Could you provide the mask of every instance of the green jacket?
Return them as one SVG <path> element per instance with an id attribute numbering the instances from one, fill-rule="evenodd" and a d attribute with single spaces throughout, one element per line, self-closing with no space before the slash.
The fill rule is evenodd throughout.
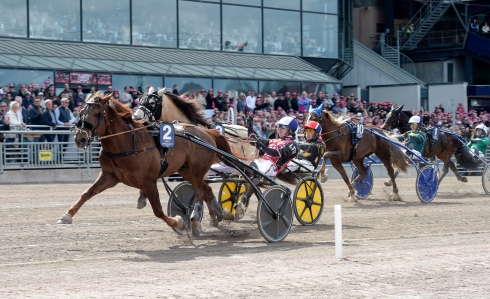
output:
<path id="1" fill-rule="evenodd" d="M 397 137 L 398 140 L 407 142 L 405 143 L 406 147 L 417 151 L 421 154 L 423 154 L 425 146 L 427 139 L 426 133 L 421 130 L 418 129 L 413 131 L 409 131 L 402 135 Z"/>
<path id="2" fill-rule="evenodd" d="M 471 139 L 469 143 L 466 145 L 471 149 L 478 149 L 481 153 L 485 154 L 490 143 L 489 137 L 483 136 L 482 137 Z"/>

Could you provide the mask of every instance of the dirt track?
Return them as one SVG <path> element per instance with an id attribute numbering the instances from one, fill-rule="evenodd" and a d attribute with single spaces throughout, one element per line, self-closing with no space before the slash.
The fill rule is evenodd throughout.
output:
<path id="1" fill-rule="evenodd" d="M 205 233 L 191 244 L 187 237 L 179 237 L 160 220 L 154 217 L 149 207 L 142 210 L 135 209 L 137 190 L 121 185 L 100 194 L 86 204 L 75 217 L 73 225 L 55 225 L 56 221 L 89 185 L 30 185 L 0 186 L 0 298 L 194 298 L 198 297 L 249 298 L 455 298 L 488 298 L 490 290 L 490 196 L 483 192 L 480 177 L 469 177 L 469 183 L 464 184 L 451 177 L 445 179 L 435 200 L 429 204 L 420 203 L 414 191 L 414 178 L 399 179 L 403 202 L 387 202 L 387 188 L 376 178 L 373 193 L 369 198 L 358 203 L 345 203 L 346 187 L 341 180 L 331 180 L 323 185 L 327 199 L 323 215 L 319 223 L 312 227 L 303 227 L 296 223 L 283 243 L 267 244 L 260 234 L 255 221 L 256 202 L 254 198 L 244 219 L 238 223 L 222 223 L 218 229 L 209 225 L 205 216 Z M 335 258 L 333 204 L 342 204 L 344 236 L 343 261 Z M 166 211 L 167 195 L 161 185 L 162 203 Z"/>

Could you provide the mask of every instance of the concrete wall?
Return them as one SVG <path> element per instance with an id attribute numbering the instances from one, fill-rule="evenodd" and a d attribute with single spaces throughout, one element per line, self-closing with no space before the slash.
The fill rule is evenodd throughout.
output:
<path id="1" fill-rule="evenodd" d="M 359 86 L 343 86 L 342 90 L 342 94 L 346 96 L 352 93 L 357 97 L 360 98 L 361 96 L 361 87 Z"/>
<path id="2" fill-rule="evenodd" d="M 388 78 L 378 69 L 372 67 L 360 61 L 354 57 L 354 62 L 353 69 L 342 79 L 343 85 L 358 85 L 362 88 L 366 88 L 366 86 L 373 85 L 381 85 L 398 84 L 395 81 Z"/>
<path id="3" fill-rule="evenodd" d="M 463 82 L 465 79 L 465 66 L 463 58 L 456 58 L 454 59 L 445 60 L 437 61 L 429 61 L 419 62 L 415 63 L 416 73 L 418 78 L 428 84 L 433 83 L 442 83 Z M 448 66 L 449 62 L 453 64 L 453 73 L 452 82 L 448 80 Z"/>
<path id="4" fill-rule="evenodd" d="M 369 86 L 369 97 L 370 101 L 379 102 L 391 101 L 393 105 L 398 104 L 398 105 L 405 104 L 404 109 L 408 110 L 412 109 L 419 110 L 421 106 L 421 86 L 417 84 L 412 84 L 408 85 L 379 86 Z"/>
<path id="5" fill-rule="evenodd" d="M 368 7 L 366 8 L 363 7 L 359 8 L 353 8 L 353 34 L 354 38 L 363 44 L 367 47 L 371 49 L 373 48 L 371 42 L 371 36 L 377 33 L 376 27 L 378 23 L 384 23 L 384 12 L 382 8 L 376 7 Z"/>
<path id="6" fill-rule="evenodd" d="M 467 104 L 467 82 L 461 82 L 463 83 L 443 84 L 431 84 L 428 86 L 429 102 L 429 109 L 431 112 L 434 111 L 435 107 L 442 103 L 445 110 L 445 112 L 453 112 L 457 107 L 459 103 L 463 103 L 466 111 L 468 109 Z M 454 101 L 454 106 L 451 106 L 450 100 L 453 99 Z"/>

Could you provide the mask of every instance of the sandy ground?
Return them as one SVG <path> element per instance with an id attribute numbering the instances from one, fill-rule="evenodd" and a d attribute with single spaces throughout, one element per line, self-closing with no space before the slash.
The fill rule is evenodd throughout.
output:
<path id="1" fill-rule="evenodd" d="M 341 180 L 331 180 L 323 184 L 326 197 L 324 213 L 317 225 L 308 228 L 294 222 L 291 232 L 283 242 L 271 244 L 263 239 L 257 227 L 256 214 L 257 199 L 253 199 L 244 219 L 238 223 L 226 222 L 214 229 L 205 216 L 205 233 L 191 242 L 187 237 L 179 236 L 152 214 L 151 208 L 136 210 L 137 190 L 121 185 L 97 195 L 82 208 L 71 225 L 55 225 L 57 220 L 90 184 L 26 185 L 0 185 L 0 298 L 289 298 L 468 298 L 488 298 L 490 290 L 490 196 L 483 191 L 480 177 L 469 177 L 469 183 L 463 184 L 450 177 L 443 182 L 434 201 L 428 204 L 420 203 L 414 190 L 415 178 L 403 178 L 398 181 L 403 202 L 389 202 L 387 189 L 378 178 L 371 196 L 357 203 L 344 202 L 347 191 Z M 343 260 L 335 257 L 333 204 L 342 204 L 343 230 Z M 165 208 L 168 197 L 160 183 L 162 203 Z"/>

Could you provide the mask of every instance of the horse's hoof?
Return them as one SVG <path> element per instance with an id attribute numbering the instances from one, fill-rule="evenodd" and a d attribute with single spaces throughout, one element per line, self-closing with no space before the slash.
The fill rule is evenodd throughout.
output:
<path id="1" fill-rule="evenodd" d="M 234 220 L 235 218 L 235 217 L 232 213 L 227 210 L 222 211 L 224 212 L 224 216 L 220 219 L 218 219 L 219 221 L 226 220 Z"/>
<path id="2" fill-rule="evenodd" d="M 321 183 L 325 183 L 328 179 L 328 175 L 324 175 L 326 176 L 321 176 L 321 180 L 320 178 Z"/>
<path id="3" fill-rule="evenodd" d="M 241 201 L 236 204 L 235 211 L 234 220 L 237 221 L 238 221 L 244 217 L 246 211 L 246 207 Z"/>
<path id="4" fill-rule="evenodd" d="M 467 177 L 462 177 L 461 180 L 463 183 L 469 182 L 468 181 Z"/>
<path id="5" fill-rule="evenodd" d="M 391 180 L 387 181 L 386 182 L 385 180 L 384 185 L 388 187 L 393 185 Z"/>
<path id="6" fill-rule="evenodd" d="M 71 216 L 64 214 L 58 219 L 57 224 L 72 224 L 73 220 Z"/>
<path id="7" fill-rule="evenodd" d="M 176 229 L 183 230 L 185 227 L 184 221 L 182 217 L 179 215 L 178 215 L 174 217 L 175 221 L 177 222 Z"/>
<path id="8" fill-rule="evenodd" d="M 400 198 L 399 194 L 394 194 L 389 198 L 393 201 L 402 201 L 401 196 Z"/>
<path id="9" fill-rule="evenodd" d="M 219 220 L 217 216 L 210 216 L 210 224 L 214 227 L 218 227 L 220 221 Z"/>
<path id="10" fill-rule="evenodd" d="M 196 220 L 192 220 L 192 235 L 196 237 L 201 235 L 203 231 L 202 227 L 201 222 L 200 222 Z"/>
<path id="11" fill-rule="evenodd" d="M 141 198 L 143 199 L 138 198 L 137 207 L 137 209 L 142 209 L 146 206 L 147 202 L 146 203 L 146 198 Z"/>

